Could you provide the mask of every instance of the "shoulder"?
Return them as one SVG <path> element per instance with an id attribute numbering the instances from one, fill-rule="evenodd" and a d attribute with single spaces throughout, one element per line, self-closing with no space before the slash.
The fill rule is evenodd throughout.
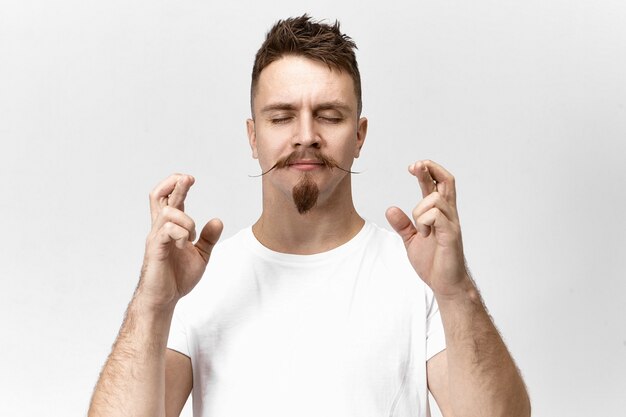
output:
<path id="1" fill-rule="evenodd" d="M 403 241 L 398 234 L 380 226 L 372 222 L 366 221 L 365 227 L 368 229 L 368 236 L 367 243 L 368 247 L 375 248 L 380 253 L 386 256 L 390 256 L 394 258 L 398 258 L 403 261 L 408 261 Z"/>
<path id="2" fill-rule="evenodd" d="M 250 229 L 246 228 L 217 243 L 213 250 L 202 278 L 193 290 L 179 301 L 177 308 L 181 311 L 189 309 L 203 308 L 206 304 L 222 297 L 240 283 L 239 278 L 250 265 L 251 253 L 249 240 L 252 233 Z"/>
<path id="3" fill-rule="evenodd" d="M 384 268 L 388 273 L 386 281 L 389 286 L 394 282 L 400 286 L 408 286 L 412 291 L 416 288 L 420 288 L 422 294 L 428 294 L 429 288 L 418 275 L 409 260 L 404 243 L 401 237 L 396 233 L 370 222 L 365 225 L 371 228 L 367 245 L 368 249 L 368 257 L 372 258 L 376 258 L 376 262 Z"/>
<path id="4" fill-rule="evenodd" d="M 372 239 L 373 238 L 383 243 L 388 244 L 397 245 L 398 243 L 402 243 L 400 236 L 398 234 L 378 225 L 370 221 L 366 221 L 365 226 L 371 230 Z"/>
<path id="5" fill-rule="evenodd" d="M 206 276 L 223 276 L 223 271 L 237 271 L 239 267 L 244 267 L 250 264 L 255 256 L 254 236 L 252 232 L 251 227 L 247 227 L 220 241 L 216 244 L 211 254 L 204 276 L 201 282 L 205 281 Z"/>
<path id="6" fill-rule="evenodd" d="M 212 254 L 213 259 L 213 254 L 220 256 L 228 255 L 232 252 L 240 252 L 245 251 L 245 249 L 249 247 L 251 239 L 253 235 L 250 227 L 248 227 L 240 230 L 231 236 L 225 239 L 220 241 L 216 244 Z"/>
<path id="7" fill-rule="evenodd" d="M 393 277 L 412 280 L 415 276 L 415 271 L 411 266 L 402 239 L 394 232 L 379 226 L 374 223 L 367 221 L 364 228 L 367 237 L 363 240 L 364 246 L 364 256 L 372 262 L 372 266 L 376 266 L 387 271 L 389 277 Z"/>

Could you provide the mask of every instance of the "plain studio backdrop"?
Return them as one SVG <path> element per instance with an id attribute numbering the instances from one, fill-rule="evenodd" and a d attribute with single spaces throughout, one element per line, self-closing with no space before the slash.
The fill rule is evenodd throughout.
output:
<path id="1" fill-rule="evenodd" d="M 364 172 L 354 177 L 355 205 L 363 216 L 388 228 L 383 211 L 392 204 L 409 211 L 421 199 L 417 183 L 407 172 L 408 163 L 427 157 L 441 163 L 456 175 L 467 260 L 488 306 L 527 383 L 536 417 L 561 416 L 622 415 L 626 407 L 626 223 L 624 219 L 626 174 L 626 3 L 620 0 L 592 1 L 551 0 L 501 1 L 334 2 L 181 1 L 2 0 L 0 6 L 0 170 L 3 195 L 0 199 L 0 322 L 3 335 L 0 358 L 0 416 L 84 416 L 94 384 L 111 347 L 138 278 L 149 223 L 148 192 L 171 172 L 193 173 L 197 180 L 188 198 L 188 211 L 198 224 L 219 216 L 225 224 L 223 239 L 252 223 L 260 213 L 261 203 L 259 168 L 248 147 L 244 121 L 249 115 L 249 79 L 254 55 L 275 20 L 308 12 L 317 18 L 340 19 L 343 29 L 356 40 L 364 88 L 364 113 L 371 122 L 366 144 L 353 169 Z"/>

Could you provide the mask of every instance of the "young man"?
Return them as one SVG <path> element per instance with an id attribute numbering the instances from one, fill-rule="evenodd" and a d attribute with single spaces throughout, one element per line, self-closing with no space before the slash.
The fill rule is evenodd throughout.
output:
<path id="1" fill-rule="evenodd" d="M 142 275 L 119 335 L 97 385 L 89 416 L 177 416 L 193 389 L 194 416 L 428 416 L 427 390 L 431 391 L 445 416 L 529 416 L 530 408 L 525 386 L 508 352 L 489 317 L 465 268 L 453 177 L 433 161 L 418 161 L 408 171 L 417 178 L 424 198 L 413 211 L 412 220 L 398 208 L 391 208 L 385 213 L 397 236 L 361 219 L 352 204 L 350 167 L 364 144 L 368 121 L 361 116 L 361 89 L 353 42 L 335 26 L 316 23 L 305 16 L 276 23 L 256 56 L 251 87 L 252 118 L 246 122 L 253 157 L 258 159 L 263 173 L 263 210 L 258 222 L 217 246 L 223 225 L 216 218 L 205 225 L 196 243 L 195 223 L 184 212 L 184 200 L 195 179 L 188 175 L 174 174 L 157 186 L 150 195 L 153 228 L 148 237 Z"/>

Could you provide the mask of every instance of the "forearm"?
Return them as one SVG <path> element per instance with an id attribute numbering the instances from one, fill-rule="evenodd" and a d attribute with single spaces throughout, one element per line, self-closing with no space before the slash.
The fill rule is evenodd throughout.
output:
<path id="1" fill-rule="evenodd" d="M 167 340 L 173 312 L 173 307 L 156 311 L 144 305 L 139 297 L 135 296 L 128 308 L 125 319 L 111 353 L 102 371 L 90 404 L 89 417 L 138 416 L 165 417 L 165 356 Z"/>
<path id="2" fill-rule="evenodd" d="M 494 416 L 521 417 L 530 415 L 530 405 L 525 386 L 515 364 L 484 306 L 476 288 L 468 277 L 465 289 L 458 296 L 446 298 L 437 297 L 446 336 L 449 383 L 451 404 L 456 416 Z"/>

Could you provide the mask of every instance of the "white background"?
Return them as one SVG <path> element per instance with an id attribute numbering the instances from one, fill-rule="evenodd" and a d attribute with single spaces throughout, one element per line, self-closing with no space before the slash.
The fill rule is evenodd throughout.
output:
<path id="1" fill-rule="evenodd" d="M 371 120 L 365 151 L 353 168 L 365 172 L 354 178 L 356 207 L 367 218 L 385 226 L 384 211 L 391 204 L 410 210 L 419 200 L 418 186 L 405 169 L 415 159 L 432 158 L 456 174 L 467 259 L 491 312 L 527 382 L 536 416 L 622 415 L 626 406 L 626 223 L 624 219 L 626 174 L 626 3 L 620 0 L 590 1 L 555 0 L 503 1 L 332 2 L 252 1 L 222 2 L 190 1 L 1 0 L 0 5 L 0 233 L 0 330 L 0 416 L 64 416 L 85 414 L 93 387 L 114 339 L 139 274 L 145 237 L 149 228 L 148 193 L 158 181 L 172 172 L 192 173 L 197 180 L 188 200 L 188 210 L 199 224 L 218 216 L 225 222 L 224 238 L 253 222 L 260 212 L 260 180 L 247 177 L 260 171 L 248 148 L 244 123 L 249 114 L 249 78 L 254 54 L 274 20 L 309 11 L 315 17 L 341 20 L 344 30 L 357 41 L 364 88 L 364 114 Z"/>

